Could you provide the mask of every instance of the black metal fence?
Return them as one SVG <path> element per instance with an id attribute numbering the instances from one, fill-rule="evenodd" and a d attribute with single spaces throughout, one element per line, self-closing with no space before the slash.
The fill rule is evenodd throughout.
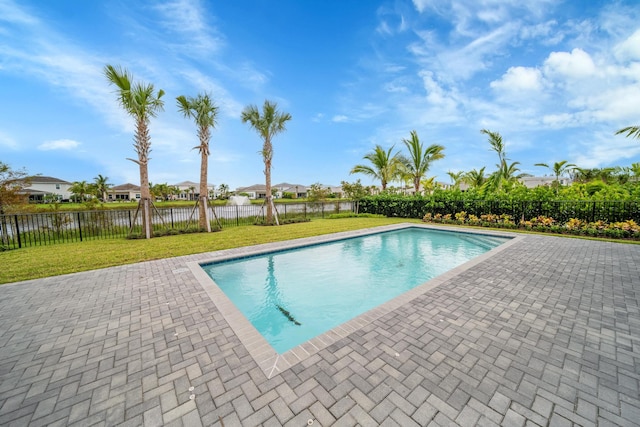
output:
<path id="1" fill-rule="evenodd" d="M 462 212 L 479 217 L 484 214 L 510 215 L 516 223 L 541 216 L 552 217 L 557 223 L 564 223 L 573 218 L 589 222 L 604 221 L 608 223 L 632 220 L 640 223 L 640 201 L 497 201 L 475 200 L 440 200 L 413 198 L 386 199 L 382 200 L 373 198 L 360 201 L 360 212 L 380 214 L 393 217 L 422 218 L 426 213 L 446 215 Z"/>
<path id="2" fill-rule="evenodd" d="M 102 239 L 122 238 L 132 235 L 142 234 L 142 216 L 134 210 L 107 210 L 68 212 L 51 210 L 53 212 L 0 215 L 0 250 L 16 249 L 25 247 L 49 245 L 68 242 Z M 172 231 L 183 232 L 198 228 L 199 211 L 190 206 L 182 208 L 152 208 L 153 233 L 160 234 Z M 229 227 L 253 224 L 265 218 L 266 208 L 259 205 L 226 205 L 224 206 L 210 206 L 209 215 L 212 227 Z M 275 204 L 280 220 L 285 220 L 297 217 L 310 218 L 322 218 L 332 213 L 349 212 L 353 210 L 352 202 L 335 202 L 282 204 Z"/>

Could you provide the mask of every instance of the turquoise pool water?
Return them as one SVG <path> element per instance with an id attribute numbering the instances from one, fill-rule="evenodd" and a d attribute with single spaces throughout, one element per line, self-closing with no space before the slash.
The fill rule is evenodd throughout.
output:
<path id="1" fill-rule="evenodd" d="M 414 227 L 395 231 L 381 233 L 299 248 L 202 265 L 204 270 L 273 347 L 280 354 L 361 314 L 505 242 L 509 238 L 432 230 Z"/>

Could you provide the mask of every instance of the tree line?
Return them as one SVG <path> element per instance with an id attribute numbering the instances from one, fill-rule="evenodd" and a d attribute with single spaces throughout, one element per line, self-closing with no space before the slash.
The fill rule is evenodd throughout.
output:
<path id="1" fill-rule="evenodd" d="M 388 187 L 391 182 L 396 182 L 413 187 L 413 194 L 432 194 L 439 186 L 434 177 L 426 177 L 433 162 L 445 158 L 444 147 L 435 143 L 425 148 L 414 129 L 409 138 L 401 140 L 408 152 L 408 156 L 395 150 L 395 145 L 387 150 L 377 144 L 373 151 L 363 156 L 368 163 L 355 165 L 350 174 L 363 174 L 379 181 L 382 192 L 397 192 L 398 188 Z M 499 132 L 483 129 L 481 133 L 487 136 L 490 149 L 496 153 L 498 161 L 494 172 L 487 174 L 485 167 L 468 171 L 447 172 L 452 182 L 451 188 L 459 191 L 463 183 L 466 190 L 472 190 L 481 197 L 496 193 L 508 193 L 519 187 L 524 187 L 521 180 L 529 175 L 521 172 L 519 161 L 511 161 L 507 155 L 505 142 Z M 612 185 L 623 186 L 628 183 L 636 183 L 640 181 L 640 163 L 634 163 L 629 167 L 601 168 L 581 168 L 565 160 L 551 164 L 537 162 L 534 166 L 546 168 L 554 177 L 552 187 L 556 195 L 560 195 L 561 178 L 568 175 L 573 183 L 582 184 L 592 183 L 586 191 L 590 195 Z M 371 189 L 363 188 L 358 179 L 356 183 L 341 182 L 347 194 L 361 196 L 372 193 Z M 616 134 L 624 134 L 628 137 L 640 139 L 640 126 L 630 126 L 617 131 Z"/>

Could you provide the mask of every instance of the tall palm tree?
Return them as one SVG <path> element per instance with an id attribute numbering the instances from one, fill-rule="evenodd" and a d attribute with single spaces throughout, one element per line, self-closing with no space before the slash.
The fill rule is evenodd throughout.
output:
<path id="1" fill-rule="evenodd" d="M 619 130 L 615 133 L 616 135 L 626 133 L 625 137 L 637 138 L 635 139 L 640 139 L 640 126 L 630 126 Z"/>
<path id="2" fill-rule="evenodd" d="M 148 165 L 151 142 L 149 131 L 149 123 L 151 118 L 156 116 L 158 112 L 163 110 L 164 104 L 161 98 L 165 94 L 162 89 L 155 92 L 153 85 L 141 82 L 134 83 L 132 75 L 127 70 L 109 65 L 105 65 L 104 73 L 110 84 L 116 86 L 117 90 L 118 100 L 122 108 L 135 120 L 134 146 L 138 159 L 127 159 L 139 164 L 141 197 L 143 228 L 146 238 L 152 238 L 151 228 L 150 193 L 148 171 Z"/>
<path id="3" fill-rule="evenodd" d="M 350 172 L 350 174 L 361 173 L 372 177 L 381 181 L 382 191 L 385 191 L 388 183 L 394 180 L 398 175 L 402 165 L 401 158 L 397 152 L 392 155 L 393 146 L 386 151 L 379 145 L 376 145 L 373 152 L 367 154 L 362 158 L 371 162 L 371 165 L 356 165 Z"/>
<path id="4" fill-rule="evenodd" d="M 409 157 L 405 159 L 404 164 L 405 173 L 411 178 L 416 195 L 420 190 L 420 184 L 422 179 L 428 171 L 433 161 L 441 159 L 445 157 L 443 152 L 445 148 L 441 145 L 433 144 L 424 149 L 423 145 L 420 140 L 416 131 L 412 130 L 410 133 L 410 138 L 402 140 L 409 152 Z"/>
<path id="5" fill-rule="evenodd" d="M 274 136 L 286 130 L 286 122 L 292 119 L 290 113 L 279 112 L 276 103 L 265 100 L 262 109 L 262 115 L 256 105 L 249 105 L 242 111 L 241 118 L 243 123 L 248 123 L 253 127 L 263 140 L 263 147 L 261 151 L 265 167 L 264 171 L 266 189 L 265 193 L 267 209 L 266 220 L 267 224 L 273 224 L 273 197 L 271 189 L 271 168 L 273 156 L 273 151 L 272 140 Z"/>
<path id="6" fill-rule="evenodd" d="M 94 184 L 98 193 L 98 196 L 102 198 L 103 202 L 107 202 L 107 193 L 111 185 L 108 181 L 109 177 L 105 177 L 98 173 L 98 177 L 94 177 Z"/>
<path id="7" fill-rule="evenodd" d="M 177 100 L 179 111 L 187 118 L 193 118 L 199 131 L 197 131 L 200 144 L 194 148 L 199 150 L 201 157 L 199 192 L 200 203 L 199 204 L 199 227 L 210 232 L 211 230 L 208 214 L 207 200 L 208 192 L 207 178 L 208 168 L 209 144 L 211 136 L 211 129 L 215 128 L 218 109 L 207 92 L 194 97 L 177 96 Z"/>
<path id="8" fill-rule="evenodd" d="M 528 176 L 528 174 L 518 173 L 521 170 L 517 167 L 521 162 L 513 162 L 509 164 L 502 136 L 497 132 L 493 132 L 483 128 L 480 132 L 488 135 L 488 140 L 492 150 L 498 154 L 499 162 L 497 165 L 497 170 L 490 175 L 487 181 L 487 186 L 492 190 L 498 190 L 504 188 L 509 188 L 523 177 Z"/>

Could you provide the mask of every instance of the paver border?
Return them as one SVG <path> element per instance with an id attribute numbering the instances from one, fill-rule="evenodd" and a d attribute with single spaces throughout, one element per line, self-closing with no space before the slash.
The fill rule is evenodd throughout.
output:
<path id="1" fill-rule="evenodd" d="M 429 291 L 524 239 L 525 236 L 514 233 L 489 230 L 474 230 L 409 223 L 391 225 L 272 243 L 220 251 L 213 253 L 211 258 L 203 261 L 194 261 L 185 263 L 251 356 L 269 379 L 306 359 L 332 344 Z M 501 245 L 410 290 L 336 327 L 305 342 L 282 354 L 277 353 L 273 348 L 202 268 L 203 264 L 250 256 L 254 256 L 281 250 L 291 249 L 384 232 L 416 227 L 449 232 L 506 237 L 511 238 Z"/>

